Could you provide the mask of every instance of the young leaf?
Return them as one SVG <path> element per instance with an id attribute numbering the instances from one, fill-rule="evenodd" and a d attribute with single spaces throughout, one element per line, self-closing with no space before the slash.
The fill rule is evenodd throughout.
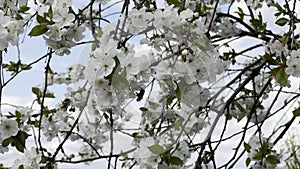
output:
<path id="1" fill-rule="evenodd" d="M 248 144 L 244 142 L 244 147 L 247 152 L 250 152 L 251 146 Z"/>
<path id="2" fill-rule="evenodd" d="M 280 26 L 283 26 L 289 22 L 289 19 L 285 18 L 279 18 L 275 23 Z"/>
<path id="3" fill-rule="evenodd" d="M 269 163 L 274 164 L 279 164 L 280 162 L 277 157 L 273 156 L 274 155 L 269 155 L 269 157 L 268 155 L 266 159 Z"/>
<path id="4" fill-rule="evenodd" d="M 45 96 L 45 98 L 55 98 L 54 94 L 52 93 L 46 93 Z"/>
<path id="5" fill-rule="evenodd" d="M 300 116 L 300 109 L 295 110 L 293 111 L 293 115 L 296 117 Z"/>
<path id="6" fill-rule="evenodd" d="M 172 156 L 169 161 L 170 163 L 170 164 L 179 166 L 183 165 L 183 161 L 178 157 L 176 156 Z"/>
<path id="7" fill-rule="evenodd" d="M 262 56 L 264 60 L 265 60 L 271 65 L 278 65 L 278 61 L 274 60 L 271 55 L 267 54 L 266 54 Z"/>
<path id="8" fill-rule="evenodd" d="M 3 140 L 2 142 L 2 146 L 5 147 L 6 147 L 13 141 L 11 137 L 8 138 Z"/>
<path id="9" fill-rule="evenodd" d="M 26 141 L 27 137 L 28 139 L 28 134 L 25 132 L 21 131 L 20 130 L 16 136 L 12 136 L 12 146 L 15 146 L 18 151 L 23 152 L 24 152 Z"/>
<path id="10" fill-rule="evenodd" d="M 37 25 L 33 27 L 31 31 L 28 35 L 31 36 L 38 36 L 43 34 L 47 32 L 48 30 L 47 25 Z"/>
<path id="11" fill-rule="evenodd" d="M 99 28 L 98 31 L 97 35 L 99 39 L 100 38 L 101 38 L 103 34 L 103 32 L 101 28 Z"/>
<path id="12" fill-rule="evenodd" d="M 250 160 L 249 156 L 246 160 L 246 166 L 248 167 L 251 162 L 251 158 Z"/>
<path id="13" fill-rule="evenodd" d="M 181 2 L 178 0 L 167 0 L 167 3 L 170 5 L 174 5 L 176 7 L 181 7 Z"/>
<path id="14" fill-rule="evenodd" d="M 173 101 L 176 97 L 172 95 L 168 95 L 170 96 L 167 96 L 166 104 L 169 105 L 171 105 Z"/>
<path id="15" fill-rule="evenodd" d="M 154 154 L 159 154 L 157 155 L 164 153 L 165 151 L 163 147 L 157 144 L 153 145 L 148 147 L 150 151 Z"/>
<path id="16" fill-rule="evenodd" d="M 111 82 L 113 87 L 119 90 L 129 90 L 130 86 L 128 81 L 126 77 L 126 75 L 125 75 L 116 74 L 112 76 L 112 82 Z"/>
<path id="17" fill-rule="evenodd" d="M 19 10 L 19 12 L 24 13 L 30 9 L 31 8 L 25 5 L 23 6 L 21 6 Z"/>
<path id="18" fill-rule="evenodd" d="M 44 24 L 51 24 L 51 22 L 45 18 L 39 15 L 37 15 L 37 22 L 41 24 L 41 25 Z"/>
<path id="19" fill-rule="evenodd" d="M 143 112 L 147 111 L 149 110 L 145 107 L 140 107 L 139 109 Z"/>
<path id="20" fill-rule="evenodd" d="M 177 117 L 174 124 L 175 124 L 174 128 L 176 129 L 174 130 L 179 130 L 182 125 L 183 121 L 183 119 L 178 117 Z"/>
<path id="21" fill-rule="evenodd" d="M 286 86 L 288 81 L 288 75 L 286 73 L 284 68 L 282 68 L 277 72 L 275 77 L 277 82 L 282 86 Z"/>
<path id="22" fill-rule="evenodd" d="M 239 16 L 241 20 L 244 20 L 244 17 L 245 15 L 242 9 L 243 8 L 238 7 L 238 12 L 236 12 Z"/>
<path id="23" fill-rule="evenodd" d="M 37 96 L 38 100 L 42 95 L 42 93 L 39 88 L 36 87 L 32 87 L 32 93 L 33 93 Z"/>

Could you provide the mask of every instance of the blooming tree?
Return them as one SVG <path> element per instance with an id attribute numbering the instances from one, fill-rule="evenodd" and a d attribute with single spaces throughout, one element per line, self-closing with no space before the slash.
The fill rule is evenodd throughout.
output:
<path id="1" fill-rule="evenodd" d="M 32 92 L 35 97 L 31 107 L 13 105 L 14 111 L 1 111 L 0 128 L 0 152 L 4 154 L 16 150 L 24 154 L 24 158 L 16 159 L 11 168 L 23 169 L 36 168 L 57 168 L 62 163 L 87 163 L 98 160 L 105 160 L 107 165 L 100 168 L 196 168 L 230 168 L 239 165 L 250 168 L 274 168 L 282 166 L 289 157 L 295 157 L 299 149 L 291 152 L 291 156 L 283 156 L 277 146 L 300 115 L 299 102 L 300 53 L 299 28 L 299 1 L 293 0 L 278 1 L 272 0 L 209 1 L 173 0 L 160 1 L 150 0 L 117 1 L 101 0 L 91 0 L 80 6 L 74 0 L 0 0 L 0 60 L 1 64 L 0 83 L 0 95 L 7 85 L 14 83 L 15 77 L 24 76 L 23 72 L 30 71 L 40 62 L 45 61 L 44 81 L 32 85 Z M 48 47 L 47 53 L 31 63 L 22 63 L 22 52 L 16 62 L 9 56 L 9 52 L 14 46 L 18 47 L 37 37 L 42 37 L 42 43 Z M 89 46 L 86 63 L 78 63 L 66 67 L 66 72 L 57 72 L 50 64 L 57 59 L 71 55 L 75 46 Z M 49 91 L 52 85 L 66 85 L 64 98 L 56 99 L 56 106 L 48 105 L 46 101 L 56 97 L 56 91 Z M 68 152 L 65 147 L 73 142 L 77 144 L 78 152 Z M 119 134 L 127 137 L 123 148 L 117 148 Z M 225 151 L 222 147 L 229 142 L 231 149 Z M 6 98 L 1 96 L 0 103 L 4 103 Z M 144 49 L 142 53 L 137 52 L 140 47 Z"/>

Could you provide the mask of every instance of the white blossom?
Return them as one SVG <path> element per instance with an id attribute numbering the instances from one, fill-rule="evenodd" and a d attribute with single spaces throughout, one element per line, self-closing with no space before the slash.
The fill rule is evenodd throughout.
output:
<path id="1" fill-rule="evenodd" d="M 75 18 L 74 14 L 70 13 L 68 13 L 68 9 L 66 8 L 64 8 L 60 10 L 56 10 L 53 15 L 53 21 L 58 25 L 61 27 L 70 25 L 71 23 Z"/>
<path id="2" fill-rule="evenodd" d="M 153 18 L 153 14 L 142 9 L 141 10 L 133 9 L 130 13 L 128 17 L 127 23 L 129 24 L 128 27 L 129 32 L 134 35 L 136 35 L 143 31 L 147 29 L 150 23 L 150 22 Z"/>
<path id="3" fill-rule="evenodd" d="M 284 56 L 288 55 L 288 49 L 286 44 L 284 44 L 277 40 L 276 40 L 272 42 L 269 42 L 266 47 L 266 52 L 271 54 L 275 53 L 277 56 L 281 56 L 281 54 L 286 55 Z"/>
<path id="4" fill-rule="evenodd" d="M 0 135 L 2 139 L 5 139 L 9 137 L 17 135 L 18 131 L 19 131 L 18 126 L 18 124 L 16 120 L 8 119 L 2 119 L 1 124 L 0 122 L 0 127 L 1 135 Z"/>
<path id="5" fill-rule="evenodd" d="M 14 169 L 18 169 L 20 165 L 23 165 L 24 169 L 39 169 L 40 167 L 39 162 L 40 164 L 41 158 L 41 154 L 37 153 L 37 152 L 36 148 L 32 147 L 31 148 L 30 150 L 25 150 L 24 157 L 21 159 L 16 159 L 14 162 L 14 163 L 11 168 Z"/>
<path id="6" fill-rule="evenodd" d="M 300 77 L 300 58 L 295 58 L 297 59 L 291 59 L 287 60 L 286 65 L 287 63 L 288 68 L 287 66 L 286 72 L 289 76 L 290 75 L 297 77 Z"/>
<path id="7" fill-rule="evenodd" d="M 136 161 L 140 166 L 141 168 L 145 168 L 156 169 L 158 166 L 159 161 L 160 163 L 160 158 L 159 155 L 155 154 L 154 154 L 150 151 L 148 147 L 149 147 L 155 144 L 155 141 L 153 137 L 149 137 L 141 139 L 138 145 L 138 147 L 133 156 Z"/>

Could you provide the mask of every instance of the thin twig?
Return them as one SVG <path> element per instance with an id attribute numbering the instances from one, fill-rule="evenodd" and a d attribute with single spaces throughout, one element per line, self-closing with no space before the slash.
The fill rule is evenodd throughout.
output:
<path id="1" fill-rule="evenodd" d="M 76 134 L 78 136 L 91 147 L 98 156 L 98 157 L 102 158 L 102 157 L 99 153 L 97 149 L 96 150 L 95 146 L 93 146 L 91 142 L 86 138 L 80 134 L 78 133 L 72 132 L 72 134 Z M 67 133 L 70 131 L 60 131 L 63 133 Z"/>
<path id="2" fill-rule="evenodd" d="M 4 87 L 12 80 L 20 73 L 25 70 L 26 70 L 32 66 L 33 65 L 37 63 L 45 58 L 50 54 L 54 53 L 56 51 L 52 51 L 50 52 L 49 52 L 43 56 L 34 61 L 30 63 L 23 69 L 21 69 L 18 71 L 5 82 L 4 82 L 2 87 Z"/>
<path id="3" fill-rule="evenodd" d="M 206 35 L 207 34 L 210 32 L 212 25 L 214 22 L 214 18 L 216 14 L 217 9 L 219 2 L 219 0 L 217 0 L 215 4 L 212 16 L 211 20 L 208 27 Z"/>
<path id="4" fill-rule="evenodd" d="M 1 107 L 2 103 L 2 91 L 3 85 L 1 84 L 3 84 L 2 69 L 2 64 L 3 60 L 1 59 L 3 59 L 2 56 L 3 58 L 2 54 L 2 50 L 0 50 L 0 117 L 2 117 L 2 105 Z"/>
<path id="5" fill-rule="evenodd" d="M 56 149 L 54 153 L 49 161 L 47 165 L 50 165 L 51 166 L 53 162 L 54 162 L 56 157 L 58 153 L 62 148 L 65 143 L 70 136 L 71 136 L 72 132 L 77 125 L 82 114 L 88 102 L 90 94 L 90 88 L 87 92 L 87 95 L 84 105 L 80 111 L 78 116 L 70 129 L 69 132 L 68 132 L 63 140 Z"/>
<path id="6" fill-rule="evenodd" d="M 40 110 L 40 114 L 38 130 L 38 139 L 39 147 L 43 155 L 44 150 L 43 152 L 43 149 L 41 139 L 42 122 L 42 120 L 44 112 L 44 103 L 47 90 L 48 84 L 48 75 L 50 68 L 50 62 L 52 58 L 52 48 L 50 48 L 50 53 L 49 51 L 48 59 L 45 69 L 45 74 L 44 85 L 44 89 L 42 95 L 41 102 L 40 106 L 41 106 Z"/>
<path id="7" fill-rule="evenodd" d="M 112 111 L 110 108 L 109 110 L 108 114 L 109 112 L 110 124 L 110 157 L 108 159 L 108 164 L 107 169 L 109 169 L 111 164 L 112 154 L 113 156 L 114 142 L 113 136 L 114 130 L 114 124 L 113 126 L 114 121 Z"/>
<path id="8" fill-rule="evenodd" d="M 86 162 L 93 161 L 101 159 L 103 159 L 111 157 L 118 157 L 126 155 L 136 150 L 136 148 L 132 148 L 134 149 L 131 149 L 127 151 L 117 154 L 109 155 L 103 155 L 98 157 L 94 157 L 81 160 L 74 161 L 60 160 L 55 160 L 55 162 L 64 163 L 70 163 L 74 164 Z"/>

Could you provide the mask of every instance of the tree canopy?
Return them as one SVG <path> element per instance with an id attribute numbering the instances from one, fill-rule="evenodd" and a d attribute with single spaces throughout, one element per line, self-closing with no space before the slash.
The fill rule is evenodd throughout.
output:
<path id="1" fill-rule="evenodd" d="M 0 0 L 0 117 L 0 152 L 4 155 L 12 151 L 19 151 L 23 156 L 8 166 L 0 159 L 0 167 L 9 167 L 13 169 L 44 169 L 60 168 L 61 164 L 88 164 L 100 160 L 104 161 L 102 168 L 143 168 L 147 169 L 212 168 L 300 168 L 298 135 L 286 137 L 292 127 L 299 128 L 300 64 L 299 16 L 300 2 L 296 0 L 275 1 L 247 0 L 204 0 L 200 1 L 186 0 L 92 0 L 88 1 L 64 0 Z M 43 65 L 43 80 L 39 82 L 32 81 L 31 91 L 34 98 L 29 106 L 20 104 L 10 103 L 3 93 L 9 85 L 23 86 L 14 82 L 18 77 L 35 75 L 24 73 L 33 71 L 39 64 Z M 66 69 L 62 72 L 55 69 L 52 63 L 57 63 L 61 57 L 74 57 L 74 48 L 88 48 L 81 61 L 71 65 L 63 63 Z M 46 46 L 46 53 L 34 57 L 33 62 L 23 62 L 24 54 L 19 48 L 29 42 L 39 38 L 40 46 L 34 46 L 31 50 L 37 51 Z M 53 86 L 63 86 L 64 91 L 54 90 Z M 10 52 L 15 49 L 19 52 L 14 57 Z M 69 144 L 76 145 L 73 149 L 67 148 Z M 50 105 L 49 100 L 56 103 Z"/>

